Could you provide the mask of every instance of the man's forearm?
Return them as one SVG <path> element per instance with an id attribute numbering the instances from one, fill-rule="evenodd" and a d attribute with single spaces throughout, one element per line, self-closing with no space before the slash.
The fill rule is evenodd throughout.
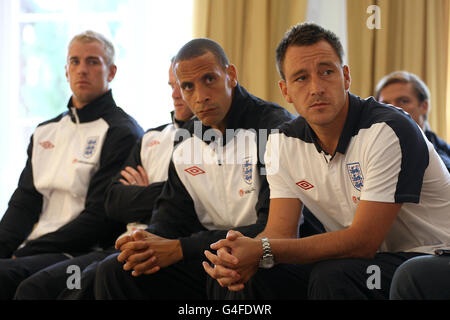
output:
<path id="1" fill-rule="evenodd" d="M 346 229 L 337 231 L 320 234 L 304 238 L 292 239 L 283 239 L 269 238 L 272 250 L 276 263 L 308 264 L 323 260 L 341 258 L 354 258 L 359 257 L 364 258 L 372 256 L 364 247 L 364 241 L 360 240 L 361 238 L 356 235 L 352 230 Z"/>

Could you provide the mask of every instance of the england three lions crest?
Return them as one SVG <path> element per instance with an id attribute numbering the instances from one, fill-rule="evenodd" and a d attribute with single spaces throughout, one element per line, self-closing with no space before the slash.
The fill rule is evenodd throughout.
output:
<path id="1" fill-rule="evenodd" d="M 359 161 L 355 163 L 347 164 L 347 171 L 348 173 L 353 186 L 360 192 L 362 188 L 364 183 L 364 178 L 361 167 Z"/>
<path id="2" fill-rule="evenodd" d="M 246 183 L 250 185 L 252 184 L 253 180 L 253 175 L 252 158 L 250 157 L 244 159 L 244 163 L 242 165 L 243 178 Z"/>
<path id="3" fill-rule="evenodd" d="M 85 149 L 84 150 L 83 156 L 88 159 L 92 157 L 95 153 L 97 148 L 98 142 L 99 137 L 89 137 L 87 140 Z"/>

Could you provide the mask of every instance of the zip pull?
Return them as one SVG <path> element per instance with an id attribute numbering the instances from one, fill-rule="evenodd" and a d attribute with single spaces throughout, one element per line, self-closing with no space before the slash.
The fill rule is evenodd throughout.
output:
<path id="1" fill-rule="evenodd" d="M 80 122 L 77 112 L 76 108 L 74 107 L 71 108 L 71 109 L 73 116 L 74 114 L 76 125 L 76 130 L 80 140 L 81 145 L 82 144 L 84 140 L 79 128 Z"/>
<path id="2" fill-rule="evenodd" d="M 333 158 L 334 156 L 327 154 L 323 151 L 321 152 L 327 164 L 329 164 Z"/>
<path id="3" fill-rule="evenodd" d="M 222 166 L 223 164 L 223 156 L 224 148 L 221 144 L 214 142 L 214 150 L 216 158 L 217 158 L 217 162 L 218 166 Z M 219 141 L 220 143 L 220 140 Z"/>
<path id="4" fill-rule="evenodd" d="M 72 107 L 71 109 L 73 116 L 74 114 L 76 125 L 77 123 L 77 127 L 80 123 L 80 121 L 75 107 Z"/>
<path id="5" fill-rule="evenodd" d="M 216 161 L 218 166 L 222 166 L 223 162 L 223 154 L 222 156 L 223 151 L 223 147 L 221 147 L 220 140 L 216 141 L 218 140 L 215 139 L 209 142 L 208 149 L 209 147 L 210 151 L 211 156 L 216 158 Z"/>

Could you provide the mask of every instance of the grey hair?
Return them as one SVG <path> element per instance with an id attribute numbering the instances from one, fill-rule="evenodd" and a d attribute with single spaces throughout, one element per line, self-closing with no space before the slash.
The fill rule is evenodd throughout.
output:
<path id="1" fill-rule="evenodd" d="M 380 96 L 381 90 L 391 84 L 396 83 L 412 83 L 414 88 L 416 92 L 417 97 L 420 102 L 430 99 L 430 93 L 428 88 L 422 80 L 416 75 L 406 71 L 394 71 L 381 79 L 378 83 L 376 87 L 375 94 L 375 98 L 378 100 Z"/>
<path id="2" fill-rule="evenodd" d="M 395 71 L 387 75 L 380 80 L 377 85 L 375 91 L 375 97 L 378 101 L 382 90 L 389 85 L 396 83 L 412 83 L 417 99 L 418 97 L 419 102 L 428 101 L 429 105 L 428 112 L 429 112 L 431 108 L 430 101 L 430 92 L 426 84 L 416 75 L 412 73 L 405 71 L 401 70 L 399 71 Z M 427 120 L 428 114 L 425 115 L 425 120 Z"/>

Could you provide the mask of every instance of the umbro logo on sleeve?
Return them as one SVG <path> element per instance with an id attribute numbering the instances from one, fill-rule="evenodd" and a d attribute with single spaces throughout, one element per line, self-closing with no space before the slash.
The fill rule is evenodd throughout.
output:
<path id="1" fill-rule="evenodd" d="M 193 176 L 202 175 L 200 174 L 205 174 L 206 172 L 198 167 L 196 166 L 192 166 L 194 167 L 191 167 L 185 170 L 184 171 L 192 175 Z"/>
<path id="2" fill-rule="evenodd" d="M 151 140 L 148 144 L 147 146 L 150 148 L 156 146 L 156 145 L 160 145 L 161 143 L 160 141 L 156 140 Z"/>
<path id="3" fill-rule="evenodd" d="M 303 180 L 301 181 L 296 183 L 297 186 L 306 191 L 307 190 L 314 188 L 314 186 L 310 183 L 305 180 Z"/>
<path id="4" fill-rule="evenodd" d="M 46 142 L 41 142 L 39 143 L 43 148 L 47 150 L 50 149 L 54 148 L 55 146 L 49 141 L 44 141 Z"/>

